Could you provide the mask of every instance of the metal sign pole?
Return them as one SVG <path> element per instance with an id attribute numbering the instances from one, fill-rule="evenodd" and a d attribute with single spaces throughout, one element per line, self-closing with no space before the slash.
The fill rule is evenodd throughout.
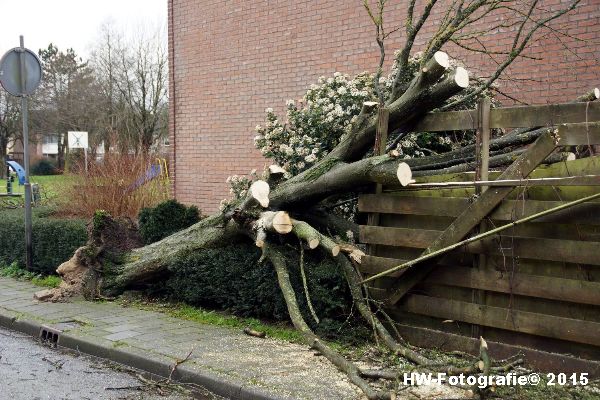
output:
<path id="1" fill-rule="evenodd" d="M 20 72 L 22 93 L 21 100 L 23 131 L 24 160 L 25 176 L 24 190 L 25 192 L 25 233 L 26 255 L 26 269 L 31 271 L 33 266 L 32 229 L 31 188 L 29 177 L 30 168 L 29 157 L 29 142 L 28 119 L 28 108 L 26 90 L 26 76 L 24 39 L 22 35 L 20 37 Z"/>
<path id="2" fill-rule="evenodd" d="M 33 262 L 32 253 L 32 220 L 31 216 L 32 198 L 31 186 L 29 180 L 30 165 L 29 160 L 28 104 L 27 96 L 35 92 L 41 81 L 42 73 L 41 63 L 39 59 L 32 51 L 25 48 L 22 34 L 20 37 L 20 46 L 12 49 L 5 53 L 0 60 L 0 85 L 10 94 L 17 97 L 21 97 L 21 108 L 23 127 L 23 136 L 25 179 L 25 233 L 26 255 L 26 268 L 31 271 Z"/>

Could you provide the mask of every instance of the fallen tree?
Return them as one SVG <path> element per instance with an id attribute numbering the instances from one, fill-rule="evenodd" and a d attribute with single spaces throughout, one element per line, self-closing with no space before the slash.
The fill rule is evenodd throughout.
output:
<path id="1" fill-rule="evenodd" d="M 421 368 L 450 373 L 489 373 L 491 366 L 485 341 L 481 339 L 481 355 L 473 364 L 461 369 L 438 364 L 404 342 L 379 320 L 357 269 L 364 253 L 357 246 L 339 239 L 349 232 L 357 232 L 357 225 L 331 211 L 331 201 L 357 192 L 372 190 L 373 182 L 397 185 L 404 164 L 408 164 L 417 176 L 450 171 L 473 170 L 474 145 L 439 154 L 407 159 L 396 148 L 383 155 L 372 155 L 378 131 L 378 109 L 385 108 L 389 115 L 389 129 L 393 131 L 408 126 L 429 111 L 458 105 L 483 95 L 511 62 L 519 56 L 536 31 L 575 7 L 579 1 L 574 1 L 562 9 L 536 17 L 537 1 L 533 0 L 514 8 L 510 3 L 498 0 L 453 1 L 438 27 L 418 58 L 410 58 L 415 39 L 437 2 L 430 0 L 420 8 L 415 6 L 415 0 L 409 2 L 405 29 L 406 41 L 394 60 L 394 69 L 384 89 L 380 83 L 385 56 L 384 41 L 390 33 L 384 30 L 383 20 L 384 0 L 380 0 L 374 9 L 364 2 L 377 30 L 377 41 L 381 49 L 379 70 L 370 80 L 369 100 L 355 106 L 361 110 L 346 122 L 333 146 L 310 166 L 290 174 L 285 165 L 271 165 L 261 177 L 239 192 L 241 196 L 227 203 L 221 212 L 151 245 L 135 248 L 129 240 L 114 242 L 115 235 L 128 235 L 108 214 L 98 212 L 90 226 L 90 242 L 58 269 L 64 281 L 55 297 L 80 293 L 89 298 L 117 296 L 124 291 L 161 279 L 168 274 L 168 267 L 180 254 L 219 247 L 239 241 L 251 241 L 264 252 L 262 259 L 274 267 L 293 324 L 303 335 L 307 344 L 325 356 L 342 371 L 371 399 L 390 399 L 391 392 L 375 390 L 366 379 L 398 376 L 396 372 L 382 373 L 362 371 L 319 339 L 306 322 L 298 305 L 297 296 L 289 280 L 285 244 L 300 242 L 307 250 L 322 251 L 335 259 L 347 281 L 356 309 L 381 342 L 395 354 L 409 360 Z M 461 44 L 476 34 L 467 29 L 472 23 L 505 9 L 514 10 L 515 39 L 495 74 L 471 87 L 467 69 L 455 65 L 441 48 L 449 42 Z M 491 140 L 492 166 L 508 165 L 522 153 L 521 147 L 533 142 L 549 129 L 541 128 L 517 131 Z M 599 96 L 594 92 L 577 100 L 590 101 Z"/>

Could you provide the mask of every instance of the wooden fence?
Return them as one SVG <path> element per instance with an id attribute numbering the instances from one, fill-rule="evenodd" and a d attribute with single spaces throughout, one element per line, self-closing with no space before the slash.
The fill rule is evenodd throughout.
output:
<path id="1" fill-rule="evenodd" d="M 430 262 L 423 263 L 370 282 L 370 296 L 383 303 L 387 312 L 398 322 L 400 330 L 413 344 L 447 349 L 476 350 L 475 338 L 482 336 L 494 344 L 497 356 L 510 355 L 519 346 L 536 350 L 524 350 L 537 367 L 562 371 L 573 370 L 600 375 L 600 363 L 583 362 L 578 359 L 600 361 L 600 199 L 515 227 L 487 239 L 464 246 Z M 368 255 L 362 260 L 361 272 L 368 277 L 418 257 L 435 242 L 455 243 L 475 232 L 481 232 L 566 202 L 596 193 L 600 190 L 599 179 L 591 178 L 584 187 L 573 184 L 505 187 L 492 187 L 479 194 L 473 187 L 426 189 L 384 187 L 380 194 L 362 195 L 359 199 L 359 211 L 378 216 L 368 220 L 376 224 L 361 226 L 360 241 L 369 245 Z M 591 157 L 545 166 L 537 166 L 555 147 L 600 144 L 600 103 L 576 103 L 570 104 L 463 111 L 429 114 L 415 127 L 414 132 L 478 129 L 485 148 L 490 129 L 544 126 L 556 126 L 559 130 L 552 143 L 543 144 L 543 137 L 501 175 L 511 179 L 600 175 L 600 157 Z M 417 183 L 430 182 L 474 181 L 476 173 L 459 173 L 417 179 Z M 476 176 L 487 178 L 485 155 Z M 497 179 L 501 172 L 489 171 L 489 180 Z M 544 352 L 567 354 L 557 358 Z"/>

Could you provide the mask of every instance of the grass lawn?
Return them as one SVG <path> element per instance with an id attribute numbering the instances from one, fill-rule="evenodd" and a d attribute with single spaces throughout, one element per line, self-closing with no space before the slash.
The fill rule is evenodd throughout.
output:
<path id="1" fill-rule="evenodd" d="M 55 275 L 44 276 L 30 272 L 18 267 L 15 263 L 11 265 L 0 265 L 0 277 L 9 277 L 21 280 L 31 281 L 36 286 L 44 287 L 55 288 L 59 286 L 61 282 L 61 278 Z"/>
<path id="2" fill-rule="evenodd" d="M 56 201 L 65 190 L 73 181 L 74 177 L 70 175 L 50 175 L 46 176 L 30 176 L 30 182 L 38 184 L 40 187 L 42 203 L 46 205 L 54 205 Z M 23 198 L 15 197 L 0 197 L 0 208 L 4 205 L 18 206 L 23 204 Z M 13 182 L 13 193 L 22 194 L 24 193 L 24 186 L 20 186 L 17 182 Z M 6 193 L 6 179 L 0 179 L 0 193 Z"/>

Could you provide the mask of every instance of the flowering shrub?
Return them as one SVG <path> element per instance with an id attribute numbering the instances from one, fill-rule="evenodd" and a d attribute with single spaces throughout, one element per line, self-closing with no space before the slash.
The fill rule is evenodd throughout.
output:
<path id="1" fill-rule="evenodd" d="M 264 156 L 271 159 L 288 171 L 291 175 L 295 175 L 312 166 L 338 144 L 340 138 L 349 124 L 353 116 L 358 115 L 364 102 L 373 99 L 372 76 L 366 73 L 361 74 L 352 79 L 347 75 L 336 72 L 332 78 L 319 77 L 318 84 L 313 84 L 302 99 L 297 103 L 292 100 L 288 100 L 287 105 L 286 122 L 281 121 L 271 108 L 266 109 L 266 122 L 264 126 L 258 125 L 256 129 L 255 145 Z"/>
<path id="2" fill-rule="evenodd" d="M 230 188 L 231 199 L 225 199 L 221 201 L 219 209 L 223 211 L 231 204 L 236 200 L 246 197 L 248 190 L 253 182 L 260 179 L 264 178 L 265 173 L 261 174 L 264 176 L 259 176 L 256 169 L 253 169 L 248 176 L 243 176 L 233 175 L 228 177 L 226 181 L 229 184 Z"/>

